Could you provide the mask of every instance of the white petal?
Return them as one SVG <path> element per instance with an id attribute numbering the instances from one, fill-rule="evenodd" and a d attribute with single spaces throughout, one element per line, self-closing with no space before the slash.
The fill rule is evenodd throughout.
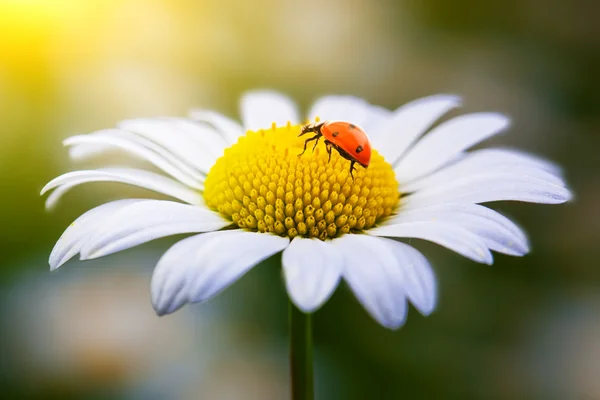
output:
<path id="1" fill-rule="evenodd" d="M 203 185 L 199 182 L 204 180 L 204 176 L 183 163 L 163 148 L 148 140 L 127 132 L 115 130 L 108 130 L 106 131 L 101 131 L 86 135 L 79 135 L 68 138 L 63 141 L 64 146 L 89 145 L 98 145 L 102 148 L 106 148 L 105 145 L 113 146 L 129 152 L 149 162 L 181 182 L 195 189 L 203 189 Z"/>
<path id="2" fill-rule="evenodd" d="M 379 127 L 385 123 L 389 118 L 392 113 L 384 108 L 375 106 L 362 99 L 351 96 L 326 96 L 318 99 L 314 104 L 309 112 L 309 117 L 310 121 L 314 121 L 317 116 L 321 121 L 328 120 L 333 120 L 350 121 L 364 129 L 371 139 L 380 131 Z"/>
<path id="3" fill-rule="evenodd" d="M 50 181 L 41 191 L 42 195 L 48 191 L 59 186 L 66 185 L 72 187 L 79 184 L 90 182 L 118 182 L 140 187 L 170 196 L 191 204 L 204 204 L 201 193 L 191 189 L 178 182 L 164 176 L 148 171 L 130 168 L 107 168 L 106 169 L 75 171 L 64 174 Z"/>
<path id="4" fill-rule="evenodd" d="M 460 97 L 451 95 L 436 95 L 431 97 L 422 98 L 406 104 L 394 111 L 390 119 L 381 128 L 381 132 L 372 138 L 374 147 L 379 151 L 390 164 L 394 165 L 412 144 L 439 118 L 453 108 L 458 107 L 461 102 Z"/>
<path id="5" fill-rule="evenodd" d="M 55 270 L 74 256 L 79 253 L 83 246 L 97 227 L 106 221 L 106 218 L 110 217 L 113 213 L 126 206 L 142 200 L 136 199 L 125 199 L 104 204 L 86 212 L 78 218 L 66 229 L 57 242 L 52 251 L 49 258 L 49 262 L 51 270 Z"/>
<path id="6" fill-rule="evenodd" d="M 96 144 L 92 145 L 83 144 L 74 146 L 69 149 L 69 157 L 74 161 L 83 161 L 88 159 L 105 153 L 113 149 L 115 146 L 107 145 L 98 145 Z"/>
<path id="7" fill-rule="evenodd" d="M 485 149 L 482 149 L 472 153 L 484 154 L 489 158 L 508 163 L 528 165 L 534 167 L 544 170 L 556 176 L 562 176 L 562 170 L 560 166 L 553 162 L 533 154 L 528 153 L 517 149 L 507 148 L 489 148 Z"/>
<path id="8" fill-rule="evenodd" d="M 343 256 L 334 245 L 317 239 L 305 239 L 297 236 L 283 252 L 282 263 L 286 281 L 287 290 L 294 304 L 304 312 L 313 312 L 329 299 L 337 286 L 341 277 L 343 263 Z"/>
<path id="9" fill-rule="evenodd" d="M 200 261 L 210 253 L 210 258 L 202 265 L 190 287 L 190 302 L 199 302 L 207 300 L 215 295 L 235 281 L 251 268 L 263 260 L 285 249 L 289 244 L 289 238 L 269 234 L 241 231 L 235 231 L 235 235 L 228 235 L 216 240 L 210 249 L 205 248 L 204 255 L 199 256 Z"/>
<path id="10" fill-rule="evenodd" d="M 500 114 L 494 113 L 476 113 L 457 117 L 443 123 L 434 129 L 411 148 L 395 168 L 396 175 L 399 182 L 409 182 L 424 175 L 432 172 L 452 160 L 464 150 L 494 135 L 507 128 L 510 122 L 508 118 Z"/>
<path id="11" fill-rule="evenodd" d="M 129 205 L 114 213 L 89 239 L 81 251 L 81 259 L 93 259 L 124 250 L 155 239 L 182 233 L 194 233 L 212 231 L 220 229 L 232 223 L 218 214 L 203 207 L 183 204 L 169 201 L 147 200 Z"/>
<path id="12" fill-rule="evenodd" d="M 529 252 L 529 245 L 525 234 L 520 228 L 507 218 L 491 209 L 475 204 L 443 204 L 405 210 L 401 209 L 398 215 L 386 221 L 384 226 L 412 222 L 439 222 L 452 224 L 465 229 L 479 236 L 489 249 L 510 255 L 521 256 Z"/>
<path id="13" fill-rule="evenodd" d="M 69 183 L 58 186 L 53 190 L 51 192 L 46 199 L 45 206 L 47 210 L 52 210 L 58 203 L 61 198 L 72 189 L 77 186 L 81 184 L 90 182 L 96 180 L 90 180 L 89 176 L 79 180 L 75 180 L 69 181 Z M 200 198 L 198 204 L 204 204 L 202 199 Z"/>
<path id="14" fill-rule="evenodd" d="M 295 103 L 289 98 L 279 93 L 271 91 L 252 91 L 243 95 L 241 99 L 241 114 L 243 125 L 246 130 L 251 130 L 256 131 L 262 129 L 269 129 L 274 122 L 279 126 L 283 126 L 289 121 L 293 124 L 297 124 L 299 120 L 298 112 Z"/>
<path id="15" fill-rule="evenodd" d="M 402 191 L 406 193 L 424 189 L 431 188 L 461 179 L 474 177 L 476 175 L 507 172 L 512 173 L 518 173 L 524 176 L 540 179 L 559 185 L 564 186 L 564 182 L 560 177 L 560 169 L 555 165 L 547 161 L 522 153 L 511 150 L 495 149 L 482 149 L 467 154 L 460 160 L 434 173 L 401 186 Z"/>
<path id="16" fill-rule="evenodd" d="M 435 275 L 428 261 L 421 253 L 411 246 L 394 240 L 381 238 L 380 240 L 387 245 L 392 251 L 397 259 L 398 265 L 403 277 L 403 289 L 409 299 L 423 315 L 428 315 L 435 309 L 437 298 L 437 284 Z"/>
<path id="17" fill-rule="evenodd" d="M 476 235 L 463 228 L 451 224 L 440 222 L 405 222 L 396 224 L 380 226 L 367 231 L 369 235 L 405 238 L 415 238 L 427 240 L 438 244 L 456 252 L 474 261 L 491 265 L 493 262 L 493 258 L 488 248 L 482 240 Z"/>
<path id="18" fill-rule="evenodd" d="M 368 110 L 367 119 L 362 125 L 366 131 L 370 139 L 376 138 L 382 131 L 382 127 L 391 119 L 393 112 L 383 107 L 370 104 L 368 104 Z"/>
<path id="19" fill-rule="evenodd" d="M 344 277 L 360 302 L 374 319 L 387 328 L 396 329 L 402 325 L 406 317 L 407 307 L 405 293 L 403 289 L 403 277 L 394 254 L 384 242 L 377 238 L 364 235 L 348 234 L 331 241 L 345 257 Z"/>
<path id="20" fill-rule="evenodd" d="M 148 149 L 156 153 L 177 168 L 190 175 L 195 179 L 203 182 L 206 175 L 203 173 L 192 164 L 187 162 L 185 159 L 174 154 L 166 148 L 147 138 L 138 134 L 133 133 L 118 129 L 108 129 L 95 132 L 85 136 L 102 136 L 115 137 L 135 143 Z M 78 147 L 88 147 L 85 143 L 70 149 L 70 154 L 72 158 L 80 160 L 86 154 L 86 150 L 79 152 L 75 149 Z M 109 149 L 112 145 L 106 145 L 99 143 L 91 144 L 96 147 Z M 95 154 L 88 150 L 91 156 Z M 75 152 L 75 158 L 73 155 Z"/>
<path id="21" fill-rule="evenodd" d="M 136 119 L 123 121 L 117 125 L 121 129 L 138 134 L 155 142 L 186 162 L 206 174 L 215 162 L 217 158 L 221 156 L 227 144 L 223 138 L 215 131 L 205 126 L 179 118 L 155 118 L 153 119 Z"/>
<path id="22" fill-rule="evenodd" d="M 190 113 L 190 117 L 194 120 L 208 124 L 212 126 L 222 135 L 229 145 L 236 143 L 239 137 L 245 133 L 241 125 L 235 121 L 219 113 L 208 110 L 192 110 Z"/>
<path id="23" fill-rule="evenodd" d="M 222 156 L 225 148 L 229 147 L 228 143 L 218 131 L 212 127 L 187 118 L 167 117 L 169 118 L 162 118 L 167 123 L 173 125 L 179 132 L 187 134 L 186 139 L 193 141 L 194 148 L 201 148 L 208 152 L 217 158 Z"/>
<path id="24" fill-rule="evenodd" d="M 162 256 L 154 270 L 151 282 L 151 294 L 153 306 L 158 314 L 161 315 L 172 313 L 189 301 L 188 296 L 188 287 L 190 282 L 201 267 L 199 259 L 197 256 L 201 249 L 215 239 L 224 236 L 230 235 L 238 230 L 232 231 L 226 230 L 206 233 L 194 236 L 181 240 L 174 245 Z"/>
<path id="25" fill-rule="evenodd" d="M 288 239 L 273 235 L 235 230 L 230 230 L 199 235 L 182 240 L 166 252 L 159 262 L 154 272 L 152 280 L 152 299 L 155 310 L 160 315 L 171 313 L 187 303 L 208 300 L 233 283 L 259 262 L 284 249 L 289 243 Z"/>
<path id="26" fill-rule="evenodd" d="M 62 197 L 64 195 L 74 187 L 82 183 L 85 183 L 85 181 L 76 181 L 69 184 L 59 186 L 49 194 L 45 202 L 45 208 L 49 211 L 54 209 L 58 202 Z"/>
<path id="27" fill-rule="evenodd" d="M 568 189 L 551 181 L 521 174 L 518 170 L 504 173 L 484 173 L 466 177 L 414 193 L 407 197 L 403 202 L 404 207 L 411 208 L 443 203 L 481 203 L 493 201 L 509 200 L 538 203 L 556 204 L 563 203 L 571 199 L 571 194 Z M 553 175 L 548 175 L 553 179 Z"/>

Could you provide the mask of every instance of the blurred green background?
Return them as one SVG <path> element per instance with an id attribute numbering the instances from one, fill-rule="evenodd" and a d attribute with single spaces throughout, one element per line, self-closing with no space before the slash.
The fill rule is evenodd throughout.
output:
<path id="1" fill-rule="evenodd" d="M 172 316 L 157 318 L 151 309 L 149 285 L 153 264 L 175 239 L 160 240 L 104 259 L 82 263 L 74 260 L 51 275 L 45 259 L 64 228 L 83 211 L 105 201 L 138 193 L 119 185 L 95 184 L 73 191 L 51 214 L 45 211 L 38 191 L 50 179 L 77 166 L 71 164 L 60 140 L 71 135 L 108 127 L 125 118 L 185 114 L 191 107 L 210 107 L 236 117 L 238 96 L 247 89 L 271 88 L 288 92 L 305 108 L 320 94 L 353 94 L 392 109 L 414 98 L 447 91 L 465 96 L 465 111 L 501 111 L 514 117 L 513 129 L 491 142 L 532 151 L 562 164 L 577 200 L 561 206 L 503 203 L 495 207 L 516 219 L 530 234 L 533 252 L 523 259 L 497 255 L 492 268 L 475 264 L 434 245 L 412 242 L 430 257 L 439 280 L 438 310 L 425 319 L 412 308 L 406 326 L 394 333 L 375 324 L 344 286 L 315 316 L 316 366 L 318 399 L 600 399 L 600 156 L 600 79 L 600 2 L 589 0 L 564 1 L 386 0 L 281 1 L 153 0 L 1 0 L 0 5 L 0 169 L 2 185 L 0 245 L 0 394 L 7 399 L 287 399 L 287 300 L 276 257 L 263 264 L 210 303 L 186 307 Z"/>

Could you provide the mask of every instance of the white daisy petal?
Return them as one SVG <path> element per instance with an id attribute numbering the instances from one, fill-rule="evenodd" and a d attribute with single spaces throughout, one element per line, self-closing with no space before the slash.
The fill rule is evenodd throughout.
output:
<path id="1" fill-rule="evenodd" d="M 138 134 L 155 142 L 186 162 L 206 174 L 225 148 L 226 144 L 224 139 L 215 131 L 207 127 L 202 127 L 198 124 L 178 118 L 155 118 L 153 119 L 143 119 L 125 120 L 117 125 L 120 129 Z"/>
<path id="2" fill-rule="evenodd" d="M 437 298 L 437 284 L 434 272 L 426 258 L 412 246 L 390 239 L 379 238 L 383 243 L 387 244 L 394 254 L 403 277 L 403 288 L 408 298 L 422 314 L 427 316 L 435 309 Z"/>
<path id="3" fill-rule="evenodd" d="M 321 120 L 334 120 L 351 121 L 362 126 L 367 119 L 367 113 L 368 103 L 362 99 L 351 96 L 326 96 L 316 100 L 312 106 L 308 114 L 309 120 L 314 121 L 317 117 Z"/>
<path id="4" fill-rule="evenodd" d="M 562 176 L 562 170 L 560 166 L 553 162 L 538 156 L 515 149 L 509 148 L 486 148 L 488 149 L 483 149 L 472 152 L 472 154 L 478 153 L 482 158 L 484 154 L 488 158 L 497 160 L 498 163 L 503 162 L 515 165 L 526 165 L 544 170 L 556 176 Z"/>
<path id="5" fill-rule="evenodd" d="M 49 263 L 51 270 L 55 270 L 74 256 L 77 255 L 90 236 L 103 222 L 115 212 L 126 206 L 142 200 L 136 199 L 126 199 L 124 200 L 119 200 L 107 203 L 88 211 L 75 220 L 63 233 L 51 252 L 49 259 Z"/>
<path id="6" fill-rule="evenodd" d="M 568 189 L 551 181 L 521 174 L 518 170 L 504 173 L 484 173 L 466 177 L 411 194 L 403 202 L 403 207 L 412 208 L 442 203 L 481 203 L 494 201 L 509 200 L 538 203 L 555 204 L 563 203 L 571 199 L 571 194 Z M 549 175 L 553 180 L 555 176 Z"/>
<path id="7" fill-rule="evenodd" d="M 42 196 L 48 191 L 63 185 L 68 185 L 72 187 L 79 184 L 90 182 L 118 182 L 140 187 L 170 196 L 191 204 L 204 204 L 202 194 L 197 191 L 193 190 L 178 182 L 164 176 L 148 171 L 130 168 L 104 168 L 106 169 L 74 171 L 64 174 L 50 181 L 41 191 Z M 65 190 L 60 194 L 64 194 Z"/>
<path id="8" fill-rule="evenodd" d="M 241 115 L 244 129 L 256 131 L 262 129 L 270 128 L 273 122 L 280 126 L 285 125 L 289 121 L 293 124 L 299 123 L 300 121 L 295 103 L 288 97 L 276 92 L 270 91 L 255 91 L 246 93 L 242 98 L 240 106 L 241 108 Z"/>
<path id="9" fill-rule="evenodd" d="M 63 184 L 56 187 L 48 196 L 45 203 L 46 210 L 52 210 L 58 203 L 61 198 L 72 189 L 75 187 L 85 183 L 100 181 L 109 182 L 116 182 L 113 180 L 97 179 L 91 179 L 89 175 L 85 175 L 82 179 L 76 179 L 70 180 L 68 184 Z M 190 194 L 189 199 L 194 199 L 195 203 L 189 203 L 192 204 L 205 204 L 201 196 L 196 199 L 197 193 L 192 193 L 194 194 Z"/>
<path id="10" fill-rule="evenodd" d="M 457 117 L 443 123 L 435 128 L 409 150 L 395 168 L 397 179 L 401 182 L 409 182 L 424 175 L 432 172 L 454 159 L 464 150 L 500 132 L 508 127 L 510 122 L 506 116 L 495 113 L 475 113 Z"/>
<path id="11" fill-rule="evenodd" d="M 381 132 L 384 125 L 388 123 L 392 116 L 392 111 L 382 107 L 370 104 L 368 104 L 368 109 L 367 120 L 363 123 L 363 127 L 366 131 L 370 139 L 376 138 Z"/>
<path id="12" fill-rule="evenodd" d="M 392 329 L 397 329 L 403 324 L 406 316 L 407 308 L 405 293 L 403 287 L 403 277 L 394 254 L 385 243 L 378 238 L 361 235 L 349 234 L 331 241 L 344 256 L 345 264 L 343 275 L 358 299 L 372 317 L 385 327 Z"/>
<path id="13" fill-rule="evenodd" d="M 451 95 L 436 95 L 413 101 L 395 110 L 389 120 L 380 128 L 381 132 L 372 138 L 373 144 L 389 163 L 394 165 L 412 144 L 439 118 L 453 108 L 458 107 L 461 102 L 460 97 Z"/>
<path id="14" fill-rule="evenodd" d="M 371 139 L 380 131 L 379 127 L 389 119 L 391 112 L 384 108 L 375 106 L 370 104 L 364 100 L 353 96 L 326 96 L 319 99 L 314 103 L 309 112 L 309 120 L 313 122 L 317 116 L 321 121 L 328 120 L 333 120 L 350 121 L 364 129 Z"/>
<path id="15" fill-rule="evenodd" d="M 489 249 L 514 256 L 522 256 L 529 252 L 529 246 L 525 233 L 514 223 L 502 215 L 486 207 L 474 204 L 443 204 L 414 209 L 403 210 L 396 216 L 385 222 L 383 226 L 412 222 L 441 222 L 455 225 L 465 229 L 479 236 Z"/>
<path id="16" fill-rule="evenodd" d="M 53 210 L 58 203 L 61 198 L 69 191 L 76 186 L 82 183 L 85 183 L 85 181 L 76 181 L 69 184 L 59 186 L 50 193 L 47 198 L 45 202 L 45 207 L 47 211 Z"/>
<path id="17" fill-rule="evenodd" d="M 306 239 L 297 236 L 283 252 L 282 263 L 288 292 L 295 305 L 304 312 L 313 312 L 326 302 L 336 288 L 340 280 L 344 261 L 342 255 L 335 246 L 317 239 Z"/>
<path id="18" fill-rule="evenodd" d="M 194 236 L 178 243 L 168 250 L 160 260 L 154 272 L 152 280 L 152 299 L 156 312 L 160 315 L 171 313 L 186 303 L 204 301 L 214 296 L 237 280 L 259 262 L 284 249 L 289 243 L 289 239 L 269 234 L 259 234 L 237 230 L 231 230 Z"/>
<path id="19" fill-rule="evenodd" d="M 114 146 L 108 145 L 101 145 L 95 144 L 91 145 L 85 144 L 81 144 L 71 147 L 69 150 L 69 157 L 74 161 L 83 161 L 88 159 L 105 153 L 115 148 Z"/>
<path id="20" fill-rule="evenodd" d="M 244 134 L 245 132 L 239 123 L 219 113 L 209 110 L 192 110 L 190 113 L 190 118 L 196 121 L 206 123 L 212 126 L 224 137 L 228 144 L 232 145 L 237 142 L 238 138 Z"/>
<path id="21" fill-rule="evenodd" d="M 151 282 L 151 291 L 152 303 L 158 315 L 162 315 L 172 313 L 188 302 L 187 286 L 194 275 L 196 269 L 200 267 L 197 255 L 199 251 L 207 243 L 220 236 L 227 235 L 237 231 L 224 230 L 206 233 L 189 237 L 178 242 L 174 245 L 162 256 L 154 270 Z"/>
<path id="22" fill-rule="evenodd" d="M 205 249 L 204 256 L 200 255 L 198 259 L 202 259 L 210 253 L 210 257 L 202 267 L 198 269 L 198 273 L 190 287 L 189 296 L 191 302 L 201 302 L 209 299 L 234 282 L 251 268 L 263 260 L 285 249 L 289 244 L 289 238 L 268 234 L 258 234 L 254 232 L 232 231 L 236 233 L 217 239 L 210 249 Z"/>
<path id="23" fill-rule="evenodd" d="M 151 152 L 153 157 L 157 155 L 165 161 L 171 164 L 176 168 L 191 176 L 195 180 L 203 182 L 205 179 L 205 174 L 201 172 L 191 164 L 172 153 L 167 149 L 144 137 L 127 131 L 116 129 L 105 129 L 85 135 L 79 135 L 68 138 L 63 141 L 63 145 L 70 146 L 69 153 L 72 159 L 77 161 L 81 161 L 108 151 L 116 147 L 124 147 L 116 145 L 110 143 L 110 140 L 103 144 L 105 138 L 116 138 L 120 141 L 124 141 L 135 144 L 136 147 L 142 147 Z M 131 154 L 139 156 L 144 160 L 146 152 L 132 151 Z M 91 137 L 95 139 L 86 139 Z M 152 160 L 146 159 L 151 162 Z"/>
<path id="24" fill-rule="evenodd" d="M 64 146 L 89 145 L 98 145 L 105 149 L 105 145 L 113 146 L 129 152 L 149 162 L 186 185 L 196 189 L 203 189 L 203 185 L 199 182 L 204 180 L 204 176 L 194 170 L 181 162 L 163 148 L 150 141 L 127 132 L 115 130 L 110 130 L 106 131 L 101 131 L 86 135 L 79 135 L 68 138 L 63 141 Z"/>
<path id="25" fill-rule="evenodd" d="M 395 221 L 402 222 L 402 220 L 408 221 L 414 214 L 422 212 L 427 213 L 434 219 L 446 212 L 455 212 L 459 215 L 455 218 L 459 220 L 461 216 L 469 214 L 484 218 L 496 224 L 506 230 L 518 240 L 527 244 L 527 236 L 523 230 L 508 218 L 494 210 L 477 204 L 465 204 L 453 203 L 451 204 L 442 204 L 430 206 L 426 206 L 422 208 L 407 209 L 401 208 L 401 214 L 390 219 L 391 224 Z"/>
<path id="26" fill-rule="evenodd" d="M 406 222 L 380 226 L 367 231 L 369 235 L 403 238 L 415 238 L 427 240 L 436 243 L 460 254 L 474 261 L 491 265 L 493 261 L 493 257 L 485 243 L 476 234 L 472 233 L 465 229 L 455 225 L 441 222 L 420 222 Z"/>
<path id="27" fill-rule="evenodd" d="M 406 193 L 434 187 L 465 178 L 470 178 L 481 174 L 502 173 L 514 173 L 539 179 L 558 185 L 564 186 L 564 182 L 560 177 L 560 168 L 547 161 L 521 153 L 510 150 L 494 149 L 483 149 L 466 154 L 461 160 L 434 173 L 406 184 L 401 184 L 401 190 Z"/>
<path id="28" fill-rule="evenodd" d="M 218 230 L 232 223 L 218 214 L 203 207 L 184 204 L 169 201 L 147 200 L 129 205 L 114 213 L 88 240 L 81 252 L 81 259 L 93 259 L 127 249 L 158 238 L 185 233 L 194 233 Z"/>
<path id="29" fill-rule="evenodd" d="M 223 154 L 225 148 L 229 147 L 229 145 L 224 137 L 214 128 L 205 124 L 200 123 L 190 119 L 174 117 L 164 117 L 161 119 L 173 125 L 182 133 L 187 134 L 186 139 L 191 142 L 196 146 L 205 150 L 215 157 L 215 160 Z"/>

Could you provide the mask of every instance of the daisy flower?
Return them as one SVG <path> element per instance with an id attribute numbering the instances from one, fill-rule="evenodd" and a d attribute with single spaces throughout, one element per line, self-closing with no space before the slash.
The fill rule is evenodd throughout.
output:
<path id="1" fill-rule="evenodd" d="M 53 271 L 78 253 L 83 261 L 105 256 L 161 237 L 196 233 L 170 247 L 158 262 L 152 278 L 151 295 L 154 308 L 159 315 L 171 313 L 185 304 L 208 300 L 233 283 L 261 261 L 281 251 L 285 284 L 292 302 L 307 314 L 321 307 L 343 278 L 370 315 L 384 327 L 395 329 L 404 324 L 409 300 L 422 314 L 429 315 L 436 307 L 436 280 L 430 264 L 420 252 L 401 239 L 414 238 L 434 242 L 479 263 L 493 264 L 492 251 L 520 257 L 530 251 L 526 235 L 514 222 L 480 203 L 507 200 L 554 204 L 566 202 L 572 197 L 562 178 L 560 169 L 552 163 L 518 151 L 495 148 L 467 151 L 471 147 L 507 129 L 510 119 L 498 113 L 471 113 L 436 123 L 443 115 L 461 104 L 458 96 L 438 95 L 416 100 L 392 111 L 349 96 L 326 96 L 315 102 L 308 113 L 309 121 L 342 120 L 360 126 L 369 136 L 373 150 L 368 168 L 358 166 L 351 177 L 348 160 L 333 150 L 331 160 L 323 142 L 299 156 L 304 146 L 298 109 L 290 99 L 272 91 L 249 92 L 241 98 L 241 124 L 214 111 L 194 110 L 188 118 L 160 118 L 125 120 L 114 128 L 71 137 L 64 141 L 73 159 L 85 160 L 117 148 L 151 164 L 161 172 L 121 167 L 74 171 L 57 177 L 43 188 L 42 194 L 53 190 L 46 202 L 51 208 L 64 193 L 82 183 L 104 181 L 125 183 L 158 192 L 174 200 L 126 199 L 103 204 L 83 214 L 66 229 L 51 253 L 49 263 Z"/>

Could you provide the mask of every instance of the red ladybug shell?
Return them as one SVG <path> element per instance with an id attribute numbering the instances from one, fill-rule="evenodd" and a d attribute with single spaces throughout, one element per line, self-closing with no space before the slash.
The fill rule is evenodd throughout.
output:
<path id="1" fill-rule="evenodd" d="M 349 122 L 339 121 L 329 121 L 324 123 L 320 130 L 321 134 L 329 141 L 338 148 L 342 150 L 364 167 L 367 168 L 370 162 L 371 154 L 371 145 L 367 134 L 359 127 Z"/>

